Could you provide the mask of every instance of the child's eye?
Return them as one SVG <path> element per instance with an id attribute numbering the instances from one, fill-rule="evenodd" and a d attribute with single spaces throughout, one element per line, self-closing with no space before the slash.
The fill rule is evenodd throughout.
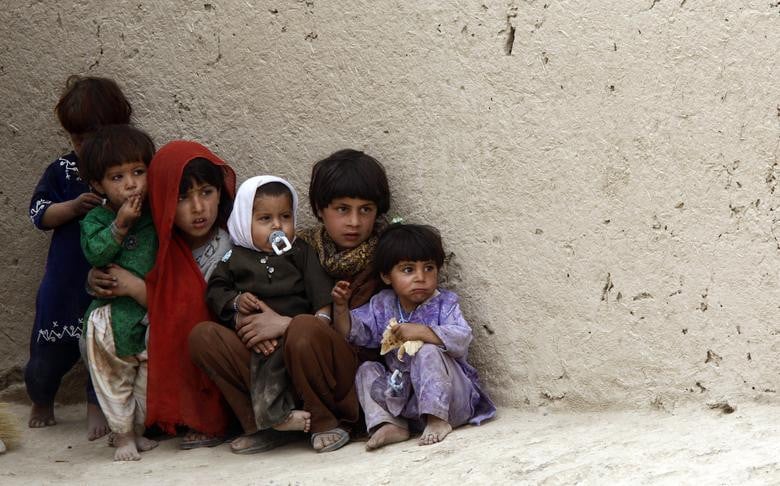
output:
<path id="1" fill-rule="evenodd" d="M 413 268 L 411 267 L 402 267 L 401 270 L 404 273 L 411 273 L 413 272 Z"/>
<path id="2" fill-rule="evenodd" d="M 433 265 L 426 265 L 425 267 L 425 271 L 427 272 L 431 272 L 435 270 L 435 266 Z"/>
<path id="3" fill-rule="evenodd" d="M 376 209 L 372 206 L 366 206 L 360 208 L 361 213 L 366 214 L 370 214 L 374 212 L 375 210 Z"/>
<path id="4" fill-rule="evenodd" d="M 186 200 L 187 199 L 187 195 L 185 194 L 180 194 L 178 197 L 178 202 L 181 202 Z"/>
<path id="5" fill-rule="evenodd" d="M 283 214 L 281 217 L 286 220 L 288 220 L 292 218 L 292 215 L 288 213 L 289 214 Z"/>
<path id="6" fill-rule="evenodd" d="M 337 206 L 336 211 L 343 214 L 344 213 L 348 212 L 348 209 L 350 208 L 345 207 L 341 206 L 343 207 L 338 207 Z"/>
<path id="7" fill-rule="evenodd" d="M 146 172 L 145 169 L 137 169 L 133 171 L 134 175 L 138 176 L 142 175 Z"/>
<path id="8" fill-rule="evenodd" d="M 120 175 L 115 175 L 111 177 L 112 182 L 113 181 L 117 181 L 121 180 L 122 176 Z"/>
<path id="9" fill-rule="evenodd" d="M 214 189 L 208 188 L 209 189 L 205 189 L 200 193 L 204 196 L 209 196 L 215 192 Z"/>

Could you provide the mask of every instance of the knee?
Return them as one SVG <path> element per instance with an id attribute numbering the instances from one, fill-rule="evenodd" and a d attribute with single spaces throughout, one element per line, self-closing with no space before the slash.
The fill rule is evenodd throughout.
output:
<path id="1" fill-rule="evenodd" d="M 318 319 L 308 315 L 301 315 L 293 318 L 290 322 L 285 333 L 285 352 L 296 354 L 310 352 L 316 343 L 320 342 L 327 331 L 324 324 Z"/>
<path id="2" fill-rule="evenodd" d="M 425 360 L 433 358 L 438 358 L 443 356 L 445 351 L 442 347 L 433 344 L 425 343 L 417 352 L 415 355 L 415 358 L 420 358 Z"/>
<path id="3" fill-rule="evenodd" d="M 359 366 L 356 375 L 356 380 L 363 382 L 363 381 L 368 380 L 372 380 L 381 375 L 384 371 L 384 366 L 377 362 L 365 362 Z"/>
<path id="4" fill-rule="evenodd" d="M 188 347 L 190 356 L 193 362 L 200 363 L 206 351 L 209 349 L 210 343 L 213 343 L 216 336 L 216 331 L 214 327 L 220 325 L 210 321 L 199 323 L 193 328 L 188 336 Z"/>
<path id="5" fill-rule="evenodd" d="M 433 344 L 425 343 L 422 346 L 413 357 L 411 365 L 413 368 L 435 365 L 438 363 L 443 363 L 445 352 L 441 347 Z"/>

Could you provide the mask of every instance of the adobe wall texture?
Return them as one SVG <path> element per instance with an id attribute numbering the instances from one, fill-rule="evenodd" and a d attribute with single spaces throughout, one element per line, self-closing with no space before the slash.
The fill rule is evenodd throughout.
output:
<path id="1" fill-rule="evenodd" d="M 43 270 L 49 237 L 31 226 L 26 214 L 30 194 L 45 165 L 69 147 L 51 112 L 66 77 L 75 72 L 116 78 L 134 105 L 137 123 L 152 134 L 158 144 L 180 137 L 199 139 L 235 166 L 242 179 L 262 172 L 287 176 L 305 193 L 311 163 L 337 149 L 349 146 L 367 151 L 386 164 L 394 193 L 392 213 L 440 227 L 453 260 L 447 282 L 460 293 L 475 334 L 471 357 L 496 400 L 505 405 L 575 408 L 673 406 L 681 401 L 774 400 L 780 383 L 780 228 L 777 223 L 780 131 L 780 5 L 769 0 L 519 1 L 464 1 L 316 0 L 163 2 L 86 0 L 71 2 L 12 2 L 0 11 L 3 41 L 0 47 L 0 133 L 3 149 L 0 177 L 0 267 L 0 386 L 15 380 L 26 358 L 36 286 Z"/>

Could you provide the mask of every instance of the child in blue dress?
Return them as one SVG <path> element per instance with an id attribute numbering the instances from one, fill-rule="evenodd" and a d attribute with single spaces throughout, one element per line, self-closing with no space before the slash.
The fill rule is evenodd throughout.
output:
<path id="1" fill-rule="evenodd" d="M 84 285 L 89 267 L 82 253 L 79 240 L 79 222 L 88 211 L 101 204 L 102 199 L 91 191 L 79 175 L 76 152 L 72 151 L 57 159 L 48 166 L 35 189 L 30 203 L 29 216 L 35 226 L 43 231 L 53 230 L 45 271 L 36 298 L 36 312 L 30 343 L 30 357 L 25 369 L 25 381 L 28 394 L 32 402 L 29 425 L 33 428 L 55 425 L 54 399 L 63 377 L 80 358 L 78 341 L 82 333 L 82 318 L 91 300 Z M 116 83 L 110 79 L 72 76 L 68 79 L 65 91 L 56 106 L 55 111 L 62 126 L 69 134 L 74 149 L 78 150 L 85 135 L 103 124 L 129 123 L 132 111 L 131 106 Z M 93 440 L 109 432 L 90 382 L 88 386 L 88 439 Z"/>

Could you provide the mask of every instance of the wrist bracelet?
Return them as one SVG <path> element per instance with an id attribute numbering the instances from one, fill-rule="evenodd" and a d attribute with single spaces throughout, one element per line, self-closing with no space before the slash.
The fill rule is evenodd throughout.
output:
<path id="1" fill-rule="evenodd" d="M 239 292 L 237 296 L 235 297 L 233 301 L 232 306 L 234 312 L 238 313 L 239 308 L 238 301 L 242 293 L 243 292 Z"/>
<path id="2" fill-rule="evenodd" d="M 109 227 L 112 237 L 116 240 L 120 240 L 122 236 L 117 225 L 115 221 L 116 220 L 112 221 Z"/>
<path id="3" fill-rule="evenodd" d="M 320 317 L 325 319 L 329 322 L 333 321 L 332 320 L 330 316 L 324 313 L 320 312 L 315 314 L 315 317 Z"/>

